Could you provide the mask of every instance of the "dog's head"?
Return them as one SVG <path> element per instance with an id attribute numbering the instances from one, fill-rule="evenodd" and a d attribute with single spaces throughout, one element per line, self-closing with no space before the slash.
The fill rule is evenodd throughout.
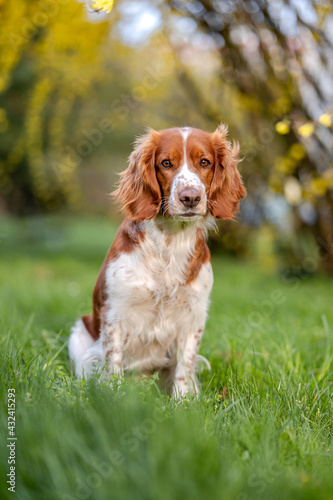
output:
<path id="1" fill-rule="evenodd" d="M 231 144 L 227 139 L 227 126 L 221 125 L 213 133 L 191 128 L 176 128 L 159 131 L 152 130 L 136 141 L 135 148 L 129 159 L 129 167 L 121 175 L 119 187 L 115 193 L 116 198 L 120 201 L 123 209 L 127 211 L 133 220 L 141 220 L 150 219 L 160 213 L 167 217 L 186 221 L 200 219 L 209 213 L 219 219 L 233 219 L 238 209 L 240 199 L 246 194 L 237 166 L 239 161 L 239 143 Z"/>

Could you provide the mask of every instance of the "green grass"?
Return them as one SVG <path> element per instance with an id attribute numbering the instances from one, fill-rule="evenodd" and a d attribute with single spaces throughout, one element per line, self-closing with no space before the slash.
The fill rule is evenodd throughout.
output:
<path id="1" fill-rule="evenodd" d="M 113 389 L 93 378 L 88 384 L 71 378 L 66 345 L 70 327 L 79 315 L 90 312 L 90 298 L 100 265 L 116 230 L 109 220 L 78 220 L 62 217 L 49 219 L 31 219 L 19 222 L 7 219 L 1 221 L 0 242 L 1 366 L 1 498 L 14 498 L 15 494 L 7 492 L 6 475 L 9 470 L 7 440 L 7 389 L 16 389 L 16 495 L 18 499 L 139 500 L 221 499 L 225 500 L 296 499 L 333 499 L 332 448 L 332 378 L 333 282 L 323 276 L 284 282 L 279 276 L 267 273 L 254 264 L 218 257 L 213 258 L 215 280 L 208 323 L 200 352 L 209 358 L 213 372 L 203 371 L 200 375 L 203 395 L 177 404 L 160 392 L 155 379 L 125 380 L 119 389 Z"/>

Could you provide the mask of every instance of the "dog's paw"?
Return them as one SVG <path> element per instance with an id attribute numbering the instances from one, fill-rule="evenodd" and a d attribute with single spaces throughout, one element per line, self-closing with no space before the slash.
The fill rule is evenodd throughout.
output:
<path id="1" fill-rule="evenodd" d="M 189 379 L 184 377 L 180 377 L 174 381 L 174 384 L 172 392 L 172 398 L 176 400 L 180 400 L 186 397 L 187 395 L 192 394 L 199 395 L 199 388 L 198 383 L 196 379 Z"/>

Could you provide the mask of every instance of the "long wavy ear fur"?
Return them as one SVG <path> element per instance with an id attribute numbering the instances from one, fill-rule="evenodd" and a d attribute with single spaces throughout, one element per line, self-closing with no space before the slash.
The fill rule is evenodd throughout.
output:
<path id="1" fill-rule="evenodd" d="M 155 154 L 158 140 L 160 133 L 150 129 L 148 133 L 138 139 L 135 144 L 135 148 L 129 158 L 129 165 L 127 169 L 120 174 L 120 182 L 117 190 L 112 195 L 121 203 L 121 208 L 129 214 L 132 220 L 144 220 L 153 218 L 159 212 L 161 204 L 161 191 L 157 180 L 155 168 Z"/>
<path id="2" fill-rule="evenodd" d="M 234 219 L 236 213 L 238 212 L 240 200 L 245 197 L 246 191 L 243 185 L 241 177 L 237 167 L 239 160 L 239 146 L 238 142 L 230 143 L 227 139 L 228 129 L 226 125 L 221 124 L 211 136 L 211 140 L 215 153 L 215 170 L 209 194 L 209 205 L 210 211 L 215 218 L 224 219 Z"/>

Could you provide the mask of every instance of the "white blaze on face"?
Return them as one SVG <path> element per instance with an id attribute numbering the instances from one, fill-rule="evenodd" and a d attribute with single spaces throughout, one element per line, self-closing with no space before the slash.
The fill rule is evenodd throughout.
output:
<path id="1" fill-rule="evenodd" d="M 191 128 L 187 127 L 179 130 L 183 138 L 183 164 L 174 178 L 171 189 L 170 198 L 171 205 L 178 211 L 178 210 L 182 211 L 184 207 L 179 200 L 179 194 L 185 189 L 195 189 L 199 191 L 202 199 L 197 207 L 199 213 L 205 209 L 206 205 L 206 198 L 205 187 L 197 174 L 189 169 L 187 162 L 187 139 L 191 132 Z"/>

